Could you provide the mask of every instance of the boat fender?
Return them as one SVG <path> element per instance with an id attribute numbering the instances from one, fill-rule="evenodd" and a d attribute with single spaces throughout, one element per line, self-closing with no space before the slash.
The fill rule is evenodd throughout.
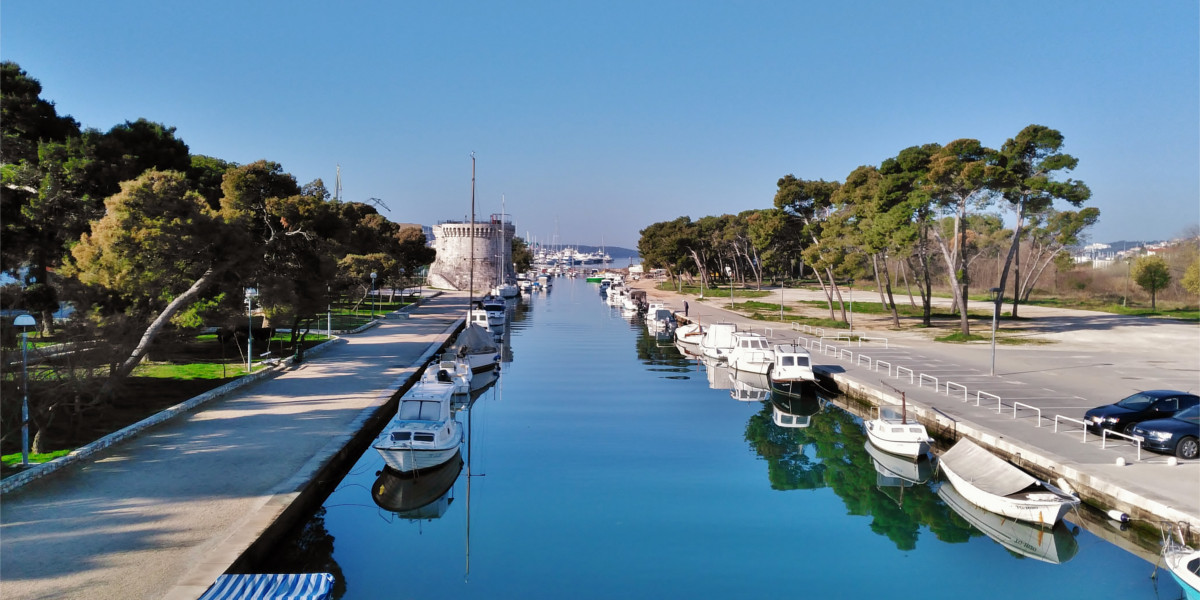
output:
<path id="1" fill-rule="evenodd" d="M 1130 521 L 1130 517 L 1125 513 L 1118 510 L 1113 509 L 1108 511 L 1107 514 L 1110 518 L 1121 523 L 1127 523 Z"/>

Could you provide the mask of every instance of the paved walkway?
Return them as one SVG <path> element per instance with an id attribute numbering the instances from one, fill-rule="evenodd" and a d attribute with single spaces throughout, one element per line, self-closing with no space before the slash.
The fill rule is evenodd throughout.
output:
<path id="1" fill-rule="evenodd" d="M 957 421 L 957 428 L 1011 453 L 1018 453 L 1033 466 L 1057 471 L 1081 487 L 1113 498 L 1115 507 L 1136 516 L 1189 520 L 1194 530 L 1200 529 L 1200 461 L 1183 461 L 1171 467 L 1167 456 L 1143 451 L 1140 459 L 1128 440 L 1111 439 L 1103 449 L 1100 437 L 1089 434 L 1085 444 L 1079 425 L 1062 421 L 1059 434 L 1054 432 L 1054 414 L 1080 419 L 1088 408 L 1114 402 L 1138 390 L 1161 388 L 1200 391 L 1200 325 L 1087 311 L 1022 306 L 1021 316 L 1030 318 L 1016 335 L 1041 339 L 1045 344 L 997 346 L 995 376 L 991 376 L 991 348 L 989 343 L 955 344 L 933 342 L 925 331 L 862 330 L 857 319 L 854 333 L 888 338 L 887 349 L 879 342 L 860 346 L 826 339 L 837 349 L 830 355 L 814 349 L 814 363 L 851 386 L 886 391 L 888 397 L 899 398 L 885 383 L 903 390 L 909 401 L 936 408 Z M 701 302 L 687 295 L 690 316 L 706 323 L 724 320 L 762 332 L 768 327 L 776 340 L 801 338 L 801 333 L 768 321 L 753 320 L 728 310 L 729 298 L 710 297 Z M 643 289 L 681 310 L 685 296 L 652 289 L 653 282 L 638 282 Z M 786 302 L 824 299 L 819 291 L 786 290 Z M 991 303 L 979 303 L 970 308 L 990 312 Z M 878 302 L 877 294 L 858 299 Z M 1125 458 L 1127 466 L 1117 466 L 1117 457 Z M 766 297 L 764 302 L 778 302 L 778 297 Z M 895 376 L 898 365 L 908 370 Z"/>
<path id="2" fill-rule="evenodd" d="M 320 468 L 360 430 L 365 422 L 449 335 L 466 306 L 461 294 L 445 293 L 420 305 L 409 319 L 386 319 L 377 327 L 346 338 L 349 342 L 274 378 L 243 389 L 110 448 L 94 457 L 4 495 L 0 507 L 0 597 L 8 600 L 22 598 L 197 598 L 280 513 Z"/>

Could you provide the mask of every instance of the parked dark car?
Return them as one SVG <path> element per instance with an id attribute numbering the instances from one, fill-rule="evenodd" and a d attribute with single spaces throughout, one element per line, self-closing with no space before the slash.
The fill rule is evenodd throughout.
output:
<path id="1" fill-rule="evenodd" d="M 1103 429 L 1107 429 L 1130 434 L 1137 423 L 1148 420 L 1170 417 L 1181 410 L 1200 405 L 1200 396 L 1175 390 L 1146 390 L 1132 395 L 1116 403 L 1102 406 L 1088 410 L 1085 414 L 1084 420 L 1089 430 L 1098 433 Z"/>
<path id="2" fill-rule="evenodd" d="M 1200 452 L 1200 405 L 1176 413 L 1173 417 L 1144 421 L 1133 428 L 1133 435 L 1143 437 L 1142 447 L 1155 451 L 1173 454 L 1185 459 L 1196 459 Z"/>

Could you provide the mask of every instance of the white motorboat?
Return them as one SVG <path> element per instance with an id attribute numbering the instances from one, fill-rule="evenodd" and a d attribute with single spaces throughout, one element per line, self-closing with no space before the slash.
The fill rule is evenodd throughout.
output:
<path id="1" fill-rule="evenodd" d="M 736 325 L 729 323 L 714 323 L 709 325 L 700 341 L 700 346 L 703 354 L 707 357 L 726 362 L 729 352 L 733 347 L 733 335 L 736 331 Z"/>
<path id="2" fill-rule="evenodd" d="M 1187 545 L 1183 535 L 1183 524 L 1175 524 L 1167 534 L 1162 553 L 1164 562 L 1174 578 L 1184 590 L 1188 600 L 1200 600 L 1200 550 L 1196 550 Z"/>
<path id="3" fill-rule="evenodd" d="M 487 311 L 481 308 L 472 308 L 468 313 L 468 325 L 476 325 L 485 329 L 485 330 L 489 328 L 489 321 Z"/>
<path id="4" fill-rule="evenodd" d="M 444 354 L 428 365 L 422 376 L 421 381 L 428 385 L 447 385 L 451 387 L 453 394 L 466 394 L 471 391 L 473 376 L 470 366 L 465 360 L 458 358 L 452 354 Z"/>
<path id="5" fill-rule="evenodd" d="M 673 314 L 667 309 L 661 308 L 647 314 L 645 320 L 648 331 L 652 333 L 661 333 L 670 334 L 676 329 L 676 322 Z"/>
<path id="6" fill-rule="evenodd" d="M 1071 509 L 1079 505 L 1080 500 L 1047 482 L 1039 480 L 989 452 L 964 437 L 942 456 L 939 461 L 939 468 L 958 492 L 970 502 L 992 512 L 1011 518 L 1048 527 L 1053 526 Z"/>
<path id="7" fill-rule="evenodd" d="M 968 501 L 952 485 L 941 485 L 936 493 L 947 506 L 981 532 L 1013 553 L 1051 564 L 1060 564 L 1068 561 L 1077 554 L 1079 547 L 1075 537 L 1064 523 L 1058 523 L 1048 533 L 1044 528 L 1008 518 L 986 510 Z"/>
<path id="8" fill-rule="evenodd" d="M 515 284 L 508 281 L 493 288 L 492 293 L 503 298 L 514 298 L 520 295 L 520 288 Z"/>
<path id="9" fill-rule="evenodd" d="M 803 346 L 792 344 L 774 346 L 775 360 L 774 365 L 768 373 L 773 391 L 791 395 L 801 395 L 806 387 L 815 381 L 815 374 L 812 367 L 810 354 Z"/>
<path id="10" fill-rule="evenodd" d="M 486 313 L 488 329 L 494 332 L 506 325 L 507 319 L 507 306 L 502 298 L 498 296 L 489 296 L 482 299 L 481 303 L 482 307 Z"/>
<path id="11" fill-rule="evenodd" d="M 902 456 L 916 457 L 928 452 L 931 439 L 923 425 L 915 420 L 907 418 L 905 407 L 883 406 L 877 408 L 878 418 L 864 421 L 864 426 L 870 442 L 886 452 Z"/>
<path id="12" fill-rule="evenodd" d="M 730 394 L 731 398 L 744 402 L 761 402 L 770 399 L 769 383 L 764 375 L 751 372 L 739 371 L 733 371 L 728 375 L 731 383 Z"/>
<path id="13" fill-rule="evenodd" d="M 769 341 L 764 335 L 752 332 L 734 332 L 733 337 L 733 346 L 730 350 L 727 359 L 730 366 L 736 371 L 766 375 L 774 363 L 775 355 L 770 346 Z"/>
<path id="14" fill-rule="evenodd" d="M 704 334 L 704 329 L 698 322 L 694 322 L 679 326 L 675 329 L 675 337 L 678 342 L 691 346 L 698 346 L 700 341 Z"/>
<path id="15" fill-rule="evenodd" d="M 379 453 L 389 467 L 401 472 L 419 471 L 437 466 L 451 459 L 458 451 L 462 438 L 462 426 L 453 418 L 451 407 L 452 389 L 448 386 L 426 384 L 420 381 L 401 397 L 397 413 L 372 445 Z"/>
<path id="16" fill-rule="evenodd" d="M 461 359 L 465 359 L 470 366 L 473 373 L 477 374 L 496 369 L 501 359 L 500 348 L 495 342 L 491 333 L 481 325 L 472 323 L 467 325 L 457 338 L 454 348 L 454 354 Z"/>

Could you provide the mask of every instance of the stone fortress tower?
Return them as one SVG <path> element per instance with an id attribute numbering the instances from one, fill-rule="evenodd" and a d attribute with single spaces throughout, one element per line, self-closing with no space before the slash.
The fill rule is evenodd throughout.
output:
<path id="1" fill-rule="evenodd" d="M 504 279 L 515 279 L 511 253 L 512 240 L 515 234 L 515 227 L 506 215 L 492 214 L 488 220 L 476 220 L 473 233 L 470 221 L 444 221 L 433 227 L 434 245 L 437 255 L 428 275 L 429 285 L 436 288 L 459 290 L 468 290 L 470 276 L 472 244 L 474 248 L 474 287 L 476 292 L 485 292 L 502 282 L 501 273 Z"/>

